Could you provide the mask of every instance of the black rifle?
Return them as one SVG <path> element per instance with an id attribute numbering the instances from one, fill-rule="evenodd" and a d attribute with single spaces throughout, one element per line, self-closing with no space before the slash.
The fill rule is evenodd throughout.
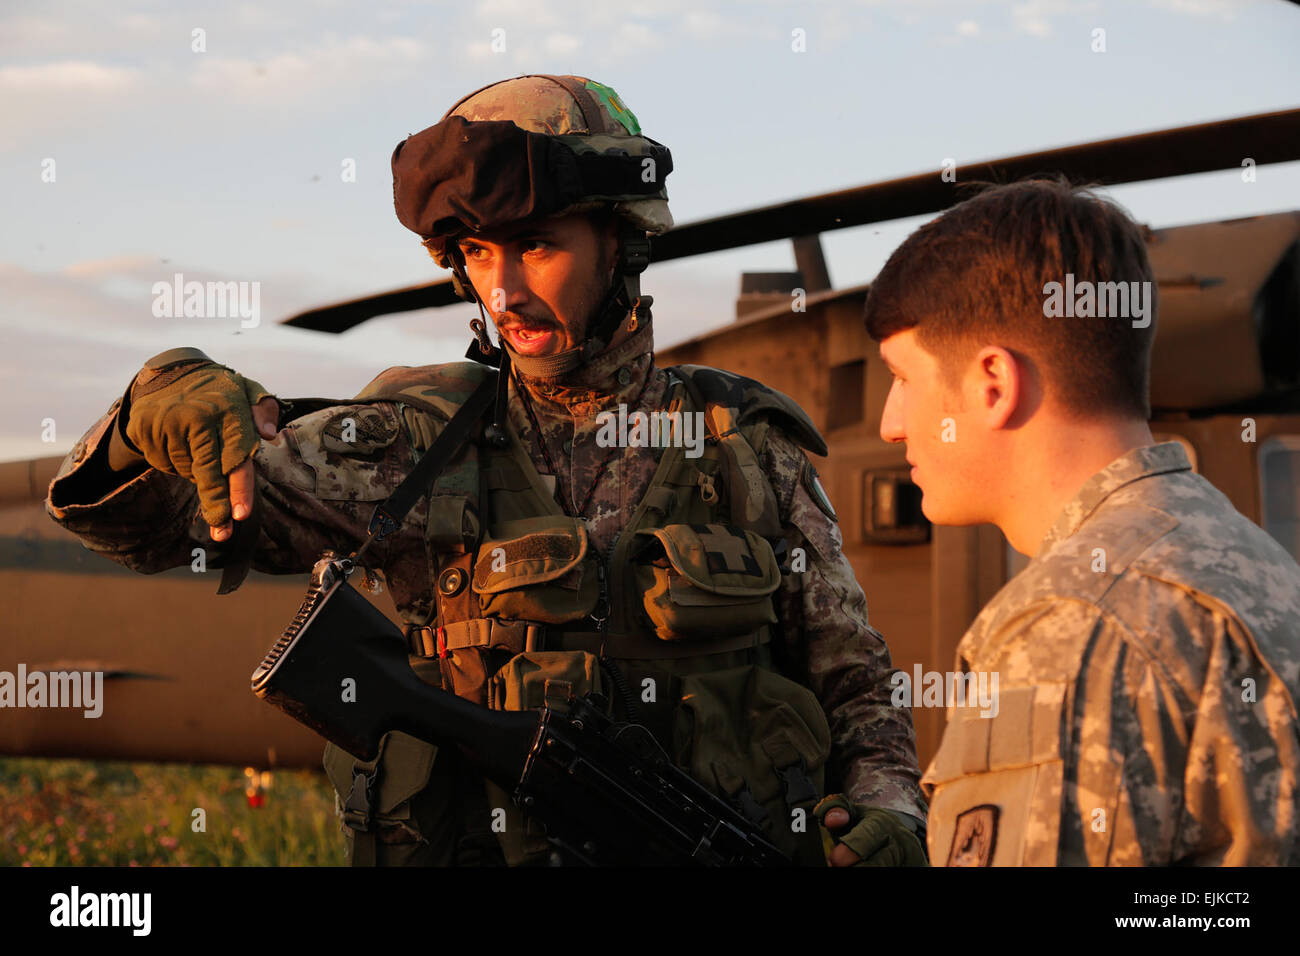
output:
<path id="1" fill-rule="evenodd" d="M 546 825 L 548 840 L 589 865 L 782 865 L 790 863 L 756 825 L 674 765 L 644 725 L 614 722 L 605 712 L 601 695 L 571 697 L 567 714 L 545 705 L 539 712 L 494 712 L 420 681 L 409 666 L 406 642 L 398 628 L 347 583 L 353 560 L 327 555 L 314 567 L 310 589 L 300 611 L 251 677 L 253 693 L 364 761 L 376 757 L 383 733 L 397 730 L 442 746 L 455 744 L 484 775 L 506 789 L 528 814 Z"/>

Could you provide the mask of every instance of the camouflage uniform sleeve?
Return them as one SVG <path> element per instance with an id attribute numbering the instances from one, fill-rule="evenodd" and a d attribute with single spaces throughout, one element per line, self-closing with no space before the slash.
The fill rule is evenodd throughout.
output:
<path id="1" fill-rule="evenodd" d="M 1093 630 L 1085 667 L 1076 682 L 1067 756 L 1060 863 L 1102 865 L 1287 865 L 1295 843 L 1298 739 L 1294 705 L 1286 687 L 1231 620 L 1184 597 L 1179 620 L 1187 629 L 1178 635 L 1184 651 L 1178 657 L 1152 652 L 1145 639 L 1103 616 Z"/>
<path id="2" fill-rule="evenodd" d="M 270 574 L 307 571 L 323 549 L 349 550 L 363 540 L 373 507 L 388 495 L 412 465 L 409 439 L 394 403 L 379 402 L 329 407 L 291 422 L 271 440 L 264 440 L 253 456 L 261 524 L 252 567 Z M 49 489 L 45 505 L 53 520 L 80 538 L 88 549 L 144 574 L 192 563 L 193 548 L 203 548 L 209 567 L 221 567 L 223 547 L 212 539 L 199 511 L 196 488 L 187 481 L 141 464 L 130 472 L 114 472 L 107 467 L 107 447 L 117 419 L 117 404 L 86 433 L 64 462 Z M 393 558 L 394 538 L 372 549 L 376 566 L 384 567 Z M 349 418 L 355 427 L 344 432 Z"/>
<path id="3" fill-rule="evenodd" d="M 1300 760 L 1294 704 L 1286 687 L 1232 620 L 1159 583 L 1146 600 L 1176 604 L 1176 624 L 1159 634 L 1137 632 L 1092 603 L 1073 600 L 1042 601 L 1024 608 L 983 644 L 1000 649 L 994 657 L 971 665 L 1005 677 L 999 690 L 1008 720 L 994 719 L 987 752 L 1019 753 L 1026 727 L 1006 704 L 1018 690 L 1063 685 L 1060 753 L 1064 759 L 1061 799 L 1023 821 L 1026 859 L 1060 865 L 1285 865 L 1295 845 L 1297 770 Z M 925 782 L 929 790 L 943 765 L 975 763 L 946 735 Z M 948 856 L 948 846 L 931 846 L 935 860 Z"/>
<path id="4" fill-rule="evenodd" d="M 909 709 L 891 705 L 891 658 L 883 637 L 868 624 L 866 598 L 842 549 L 842 537 L 837 523 L 814 500 L 807 486 L 815 472 L 800 449 L 785 435 L 773 430 L 763 451 L 764 464 L 777 495 L 784 535 L 790 548 L 793 573 L 785 576 L 778 600 L 787 653 L 821 702 L 830 723 L 832 750 L 827 783 L 856 803 L 898 811 L 925 821 L 928 809 L 920 789 L 915 734 Z M 796 548 L 802 549 L 807 565 L 795 564 Z"/>

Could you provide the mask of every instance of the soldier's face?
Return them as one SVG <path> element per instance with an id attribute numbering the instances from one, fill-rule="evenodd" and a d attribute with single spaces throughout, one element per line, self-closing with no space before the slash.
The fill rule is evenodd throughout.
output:
<path id="1" fill-rule="evenodd" d="M 575 348 L 585 340 L 588 324 L 608 289 L 618 244 L 614 225 L 603 226 L 587 215 L 578 215 L 521 223 L 479 233 L 458 242 L 469 278 L 504 339 L 520 355 L 547 356 Z"/>
<path id="2" fill-rule="evenodd" d="M 985 520 L 983 504 L 983 464 L 980 459 L 983 438 L 977 423 L 967 413 L 961 388 L 948 385 L 937 358 L 917 343 L 914 328 L 882 340 L 879 353 L 894 377 L 881 418 L 880 433 L 884 441 L 906 443 L 908 464 L 912 465 L 911 480 L 923 490 L 922 511 L 932 523 L 947 525 L 967 525 Z"/>

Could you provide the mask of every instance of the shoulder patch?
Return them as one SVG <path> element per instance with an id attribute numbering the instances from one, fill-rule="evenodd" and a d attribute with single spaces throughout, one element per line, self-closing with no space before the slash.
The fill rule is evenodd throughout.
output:
<path id="1" fill-rule="evenodd" d="M 838 522 L 838 517 L 821 482 L 814 466 L 806 460 L 801 471 L 801 481 L 813 502 L 833 521 Z"/>
<path id="2" fill-rule="evenodd" d="M 682 365 L 667 369 L 688 381 L 706 403 L 726 406 L 738 410 L 738 424 L 742 425 L 764 416 L 770 418 L 796 442 L 802 447 L 818 455 L 824 456 L 829 452 L 826 444 L 815 425 L 805 411 L 790 397 L 753 379 L 723 370 L 704 366 Z"/>
<path id="3" fill-rule="evenodd" d="M 361 406 L 342 409 L 336 412 L 325 424 L 321 430 L 321 445 L 327 451 L 336 453 L 367 456 L 391 445 L 397 436 L 398 426 L 396 419 L 378 408 Z"/>

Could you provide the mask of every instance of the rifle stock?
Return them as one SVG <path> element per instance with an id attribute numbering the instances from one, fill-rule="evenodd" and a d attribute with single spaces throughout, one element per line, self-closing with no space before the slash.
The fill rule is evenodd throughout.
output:
<path id="1" fill-rule="evenodd" d="M 327 556 L 317 563 L 303 606 L 251 677 L 253 693 L 363 760 L 375 758 L 383 734 L 394 729 L 439 745 L 459 746 L 481 773 L 503 787 L 532 816 L 546 824 L 548 838 L 584 863 L 635 865 L 782 865 L 790 861 L 747 819 L 672 763 L 645 727 L 610 720 L 598 695 L 571 699 L 568 714 L 546 706 L 539 712 L 502 712 L 484 708 L 426 684 L 409 667 L 406 642 L 397 627 L 347 584 L 348 563 Z"/>

